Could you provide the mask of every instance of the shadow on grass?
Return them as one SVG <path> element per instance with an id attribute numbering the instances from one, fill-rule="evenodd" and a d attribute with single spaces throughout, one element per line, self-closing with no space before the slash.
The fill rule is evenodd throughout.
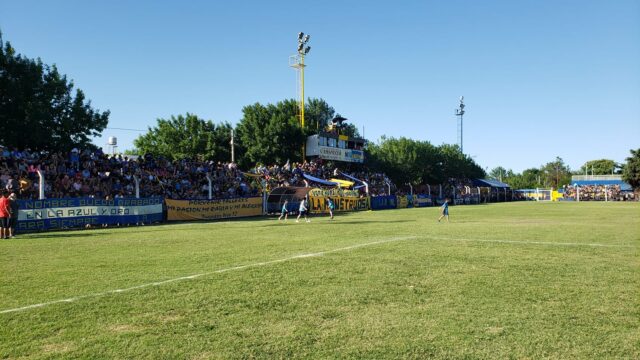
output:
<path id="1" fill-rule="evenodd" d="M 68 229 L 61 232 L 31 233 L 25 234 L 19 234 L 12 240 L 29 239 L 52 238 L 62 238 L 83 237 L 87 237 L 105 235 L 104 233 L 100 233 L 88 231 L 73 230 L 71 233 Z"/>

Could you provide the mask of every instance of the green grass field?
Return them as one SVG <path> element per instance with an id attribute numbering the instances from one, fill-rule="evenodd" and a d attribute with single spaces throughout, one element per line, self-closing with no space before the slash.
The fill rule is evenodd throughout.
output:
<path id="1" fill-rule="evenodd" d="M 640 203 L 580 203 L 515 203 L 451 207 L 451 223 L 437 223 L 438 208 L 429 208 L 338 214 L 335 221 L 315 216 L 310 223 L 280 223 L 273 218 L 32 234 L 0 242 L 0 358 L 175 359 L 286 358 L 531 358 L 640 358 Z"/>

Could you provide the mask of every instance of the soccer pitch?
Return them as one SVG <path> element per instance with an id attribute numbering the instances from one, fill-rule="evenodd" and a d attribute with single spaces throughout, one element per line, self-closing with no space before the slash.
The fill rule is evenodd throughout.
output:
<path id="1" fill-rule="evenodd" d="M 640 204 L 636 203 L 512 203 L 451 207 L 451 223 L 437 223 L 438 208 L 424 208 L 338 214 L 333 222 L 326 216 L 314 216 L 311 223 L 279 222 L 274 218 L 256 218 L 240 220 L 33 234 L 0 242 L 0 358 L 110 358 L 134 359 L 324 358 L 640 358 Z"/>

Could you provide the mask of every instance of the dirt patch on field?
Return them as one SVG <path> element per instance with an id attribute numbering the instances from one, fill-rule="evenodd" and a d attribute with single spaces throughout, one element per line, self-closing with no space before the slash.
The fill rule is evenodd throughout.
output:
<path id="1" fill-rule="evenodd" d="M 128 324 L 115 324 L 109 326 L 107 330 L 118 333 L 127 333 L 138 332 L 142 330 L 138 327 L 134 325 Z"/>
<path id="2" fill-rule="evenodd" d="M 70 342 L 62 342 L 60 343 L 52 343 L 43 345 L 42 350 L 43 354 L 56 354 L 65 353 L 70 351 L 74 349 L 74 344 Z"/>

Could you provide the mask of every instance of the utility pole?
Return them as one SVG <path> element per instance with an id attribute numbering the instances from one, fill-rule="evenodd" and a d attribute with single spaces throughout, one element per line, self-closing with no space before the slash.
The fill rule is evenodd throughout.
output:
<path id="1" fill-rule="evenodd" d="M 305 94 L 304 93 L 304 69 L 306 65 L 304 63 L 304 58 L 309 52 L 311 47 L 307 45 L 311 35 L 305 35 L 302 31 L 298 35 L 297 55 L 293 55 L 289 57 L 289 65 L 297 70 L 299 75 L 297 79 L 300 87 L 299 91 L 300 95 L 299 107 L 300 123 L 302 129 L 304 129 L 305 124 L 304 109 Z M 302 152 L 302 159 L 305 160 L 305 146 L 303 143 Z"/>
<path id="2" fill-rule="evenodd" d="M 465 112 L 464 107 L 465 109 L 464 101 L 463 103 L 464 97 L 465 96 L 460 96 L 459 100 L 460 102 L 458 110 L 457 108 L 455 114 L 459 117 L 458 126 L 458 142 L 460 149 L 461 153 L 464 153 L 463 148 L 463 116 Z"/>

